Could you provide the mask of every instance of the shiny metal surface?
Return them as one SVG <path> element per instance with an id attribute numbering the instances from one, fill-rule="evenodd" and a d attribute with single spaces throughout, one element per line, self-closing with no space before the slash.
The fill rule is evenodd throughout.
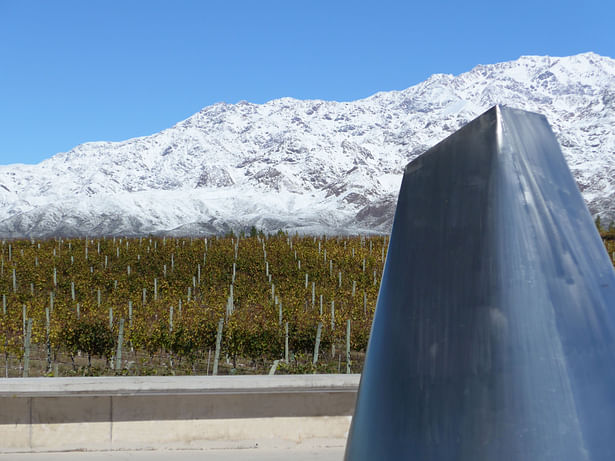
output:
<path id="1" fill-rule="evenodd" d="M 542 115 L 496 106 L 407 165 L 400 193 L 364 371 L 345 455 L 345 460 L 488 461 L 614 461 L 615 457 L 615 273 L 590 216 L 546 119 Z"/>

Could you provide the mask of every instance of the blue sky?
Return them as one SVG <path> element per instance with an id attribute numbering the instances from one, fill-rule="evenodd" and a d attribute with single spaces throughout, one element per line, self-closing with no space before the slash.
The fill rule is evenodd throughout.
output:
<path id="1" fill-rule="evenodd" d="M 37 162 L 86 141 L 117 140 L 154 133 L 168 127 L 208 105 L 221 101 L 232 103 L 242 100 L 258 103 L 281 97 L 351 100 L 366 97 L 378 91 L 408 88 L 436 72 L 458 74 L 480 64 L 496 63 L 529 54 L 560 56 L 590 51 L 615 58 L 615 3 L 606 0 L 426 1 L 287 1 L 90 0 L 56 1 L 0 0 L 0 164 Z"/>

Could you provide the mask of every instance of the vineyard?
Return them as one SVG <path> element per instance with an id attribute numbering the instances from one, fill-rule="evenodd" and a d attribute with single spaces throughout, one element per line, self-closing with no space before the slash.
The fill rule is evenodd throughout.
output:
<path id="1" fill-rule="evenodd" d="M 204 238 L 135 238 L 27 240 L 2 242 L 0 277 L 2 312 L 0 319 L 0 363 L 4 376 L 138 375 L 157 374 L 216 374 L 361 372 L 388 244 L 386 236 L 330 237 L 292 236 L 282 232 L 268 236 L 253 229 L 251 234 Z M 608 232 L 602 233 L 607 251 L 615 257 L 615 236 Z"/>
<path id="2" fill-rule="evenodd" d="M 251 234 L 204 238 L 103 238 L 2 241 L 0 277 L 2 312 L 0 319 L 0 363 L 4 376 L 33 376 L 185 374 L 360 372 L 367 343 L 389 237 L 310 237 L 284 234 L 266 235 L 253 229 Z"/>

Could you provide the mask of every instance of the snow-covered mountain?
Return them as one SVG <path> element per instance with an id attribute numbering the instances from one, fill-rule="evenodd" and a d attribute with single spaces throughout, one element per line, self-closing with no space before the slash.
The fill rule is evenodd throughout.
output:
<path id="1" fill-rule="evenodd" d="M 311 233 L 387 232 L 390 228 L 403 167 L 421 153 L 496 103 L 543 113 L 550 122 L 591 211 L 607 222 L 615 217 L 615 60 L 591 53 L 562 58 L 527 56 L 511 62 L 479 66 L 459 76 L 438 74 L 403 91 L 382 92 L 352 103 L 284 98 L 259 105 L 246 102 L 212 105 L 170 128 L 153 135 L 120 142 L 87 143 L 35 165 L 0 166 L 0 236 L 9 237 L 67 235 L 204 234 L 254 226 L 267 231 L 285 229 Z"/>

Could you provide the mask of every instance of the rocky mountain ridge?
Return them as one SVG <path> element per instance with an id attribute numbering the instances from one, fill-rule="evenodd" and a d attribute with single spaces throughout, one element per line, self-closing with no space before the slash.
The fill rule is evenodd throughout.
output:
<path id="1" fill-rule="evenodd" d="M 437 74 L 423 82 L 402 91 L 382 92 L 354 102 L 340 102 L 284 98 L 261 104 L 215 104 L 154 135 L 117 142 L 86 143 L 37 164 L 0 166 L 0 236 L 8 238 L 89 235 L 138 235 L 147 234 L 202 235 L 255 226 L 268 232 L 283 229 L 308 233 L 344 233 L 387 232 L 390 228 L 403 167 L 411 160 L 495 104 L 501 104 L 542 113 L 547 116 L 591 212 L 600 214 L 604 223 L 615 217 L 615 60 L 590 53 L 561 58 L 526 56 L 510 62 L 479 66 L 458 76 Z"/>

